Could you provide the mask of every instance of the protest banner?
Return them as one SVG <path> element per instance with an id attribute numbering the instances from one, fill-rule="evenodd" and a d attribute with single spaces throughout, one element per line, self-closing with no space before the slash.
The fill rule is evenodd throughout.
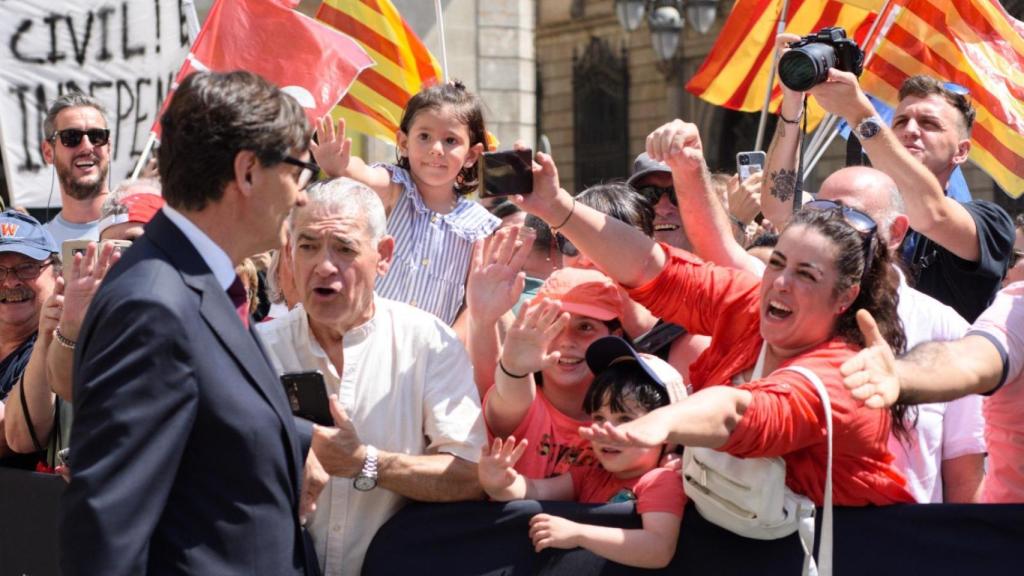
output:
<path id="1" fill-rule="evenodd" d="M 35 208 L 60 205 L 60 195 L 51 167 L 44 163 L 40 147 L 43 140 L 42 125 L 48 105 L 60 94 L 75 90 L 97 97 L 107 108 L 109 127 L 112 133 L 110 177 L 113 184 L 129 175 L 147 140 L 149 129 L 188 51 L 189 41 L 186 13 L 189 3 L 182 0 L 136 0 L 132 1 L 90 0 L 0 0 L 0 96 L 0 140 L 11 204 Z"/>

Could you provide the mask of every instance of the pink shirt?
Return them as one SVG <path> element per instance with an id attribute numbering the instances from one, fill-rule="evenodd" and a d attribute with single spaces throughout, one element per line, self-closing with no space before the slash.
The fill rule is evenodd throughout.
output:
<path id="1" fill-rule="evenodd" d="M 579 427 L 590 425 L 588 421 L 577 420 L 562 413 L 547 400 L 543 393 L 543 389 L 538 389 L 537 394 L 527 414 L 511 434 L 517 439 L 527 438 L 529 442 L 528 448 L 514 468 L 526 478 L 536 479 L 553 477 L 566 473 L 572 469 L 597 467 L 599 464 L 588 441 L 580 437 L 578 431 Z M 488 422 L 488 442 L 494 439 Z"/>
<path id="2" fill-rule="evenodd" d="M 620 479 L 599 466 L 588 469 L 571 469 L 575 498 L 576 502 L 599 504 L 632 500 L 636 500 L 636 512 L 641 515 L 650 512 L 665 512 L 681 517 L 687 500 L 683 486 L 680 472 L 664 468 L 655 468 L 638 477 L 629 479 Z"/>
<path id="3" fill-rule="evenodd" d="M 976 320 L 968 334 L 985 334 L 1001 347 L 1005 360 L 1005 376 L 1000 387 L 986 399 L 983 407 L 986 424 L 985 436 L 989 455 L 989 466 L 983 486 L 982 501 L 989 503 L 1024 503 L 1024 420 L 1021 416 L 1024 411 L 1024 282 L 1017 282 L 1000 291 L 990 307 Z"/>

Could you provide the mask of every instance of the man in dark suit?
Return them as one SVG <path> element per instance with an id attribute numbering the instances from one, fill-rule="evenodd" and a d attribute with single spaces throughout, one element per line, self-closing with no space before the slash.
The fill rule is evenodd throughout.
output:
<path id="1" fill-rule="evenodd" d="M 286 396 L 251 327 L 234 267 L 246 257 L 283 244 L 285 218 L 293 206 L 305 204 L 304 187 L 316 168 L 309 163 L 307 118 L 297 102 L 257 76 L 246 72 L 204 73 L 190 75 L 177 90 L 161 122 L 163 133 L 158 156 L 166 205 L 109 274 L 94 299 L 75 345 L 74 412 L 70 459 L 73 478 L 63 498 L 60 519 L 61 565 L 64 575 L 177 574 L 305 574 L 306 560 L 298 514 L 303 463 L 312 430 L 292 418 Z"/>

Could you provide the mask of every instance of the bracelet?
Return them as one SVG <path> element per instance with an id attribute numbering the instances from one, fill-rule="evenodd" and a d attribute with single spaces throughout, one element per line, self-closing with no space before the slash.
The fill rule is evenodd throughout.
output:
<path id="1" fill-rule="evenodd" d="M 54 337 L 60 345 L 68 349 L 73 350 L 75 349 L 77 342 L 74 340 L 68 338 L 61 333 L 59 326 L 54 330 Z"/>
<path id="2" fill-rule="evenodd" d="M 573 215 L 576 203 L 575 196 L 572 196 L 572 203 L 571 208 L 569 213 L 561 223 L 557 226 L 550 227 L 550 230 L 554 231 L 559 229 L 565 226 Z"/>
<path id="3" fill-rule="evenodd" d="M 516 379 L 521 379 L 526 377 L 530 374 L 528 373 L 520 375 L 514 374 L 509 371 L 505 368 L 501 359 L 499 359 L 498 365 L 501 371 L 506 375 L 511 378 Z"/>
<path id="4" fill-rule="evenodd" d="M 795 125 L 799 124 L 803 116 L 803 111 L 800 112 L 795 120 L 791 120 L 785 117 L 782 113 L 781 107 L 777 116 L 785 123 Z"/>

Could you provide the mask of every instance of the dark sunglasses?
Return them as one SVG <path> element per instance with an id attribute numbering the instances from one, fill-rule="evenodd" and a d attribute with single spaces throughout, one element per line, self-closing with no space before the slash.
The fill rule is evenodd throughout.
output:
<path id="1" fill-rule="evenodd" d="M 560 233 L 555 233 L 555 240 L 559 251 L 562 255 L 570 257 L 576 257 L 580 253 L 578 249 L 573 243 Z"/>
<path id="2" fill-rule="evenodd" d="M 83 136 L 87 137 L 92 145 L 97 147 L 106 145 L 109 141 L 110 133 L 109 129 L 92 128 L 87 130 L 73 129 L 67 129 L 55 131 L 51 137 L 51 141 L 55 141 L 59 138 L 62 145 L 68 148 L 75 148 L 81 143 Z"/>
<path id="3" fill-rule="evenodd" d="M 643 196 L 653 207 L 660 199 L 663 194 L 668 194 L 671 205 L 678 206 L 677 198 L 673 186 L 661 187 L 650 185 L 638 187 L 637 192 Z"/>
<path id="4" fill-rule="evenodd" d="M 302 170 L 300 171 L 296 181 L 300 189 L 305 189 L 319 174 L 320 168 L 316 163 L 308 161 L 303 161 L 288 155 L 286 155 L 282 158 L 281 162 L 300 167 Z"/>
<path id="5" fill-rule="evenodd" d="M 803 209 L 820 210 L 833 210 L 840 214 L 848 225 L 861 235 L 864 260 L 864 268 L 862 272 L 861 283 L 867 274 L 873 254 L 872 249 L 877 231 L 877 224 L 869 215 L 862 211 L 831 200 L 814 200 L 803 205 Z"/>

